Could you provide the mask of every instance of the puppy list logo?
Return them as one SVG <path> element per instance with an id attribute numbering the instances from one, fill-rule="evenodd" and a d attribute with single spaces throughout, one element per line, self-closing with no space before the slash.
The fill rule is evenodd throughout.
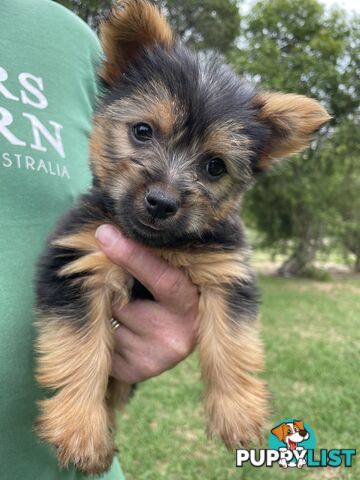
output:
<path id="1" fill-rule="evenodd" d="M 316 443 L 314 431 L 308 424 L 296 419 L 286 419 L 271 429 L 268 443 L 269 449 L 238 449 L 236 452 L 236 466 L 241 468 L 244 464 L 248 463 L 255 467 L 272 467 L 276 462 L 282 468 L 287 468 L 296 467 L 300 469 L 304 467 L 338 467 L 342 465 L 346 467 L 351 467 L 353 458 L 356 454 L 356 449 L 320 449 L 317 453 L 315 450 Z"/>

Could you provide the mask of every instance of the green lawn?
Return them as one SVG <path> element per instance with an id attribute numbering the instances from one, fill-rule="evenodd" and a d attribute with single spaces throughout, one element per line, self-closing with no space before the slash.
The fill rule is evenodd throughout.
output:
<path id="1" fill-rule="evenodd" d="M 338 278 L 330 282 L 322 283 L 311 281 L 261 277 L 260 282 L 263 294 L 261 313 L 262 332 L 266 349 L 267 365 L 265 374 L 272 396 L 272 415 L 267 428 L 287 417 L 296 417 L 303 420 L 314 429 L 317 440 L 317 448 L 355 448 L 360 446 L 360 423 L 359 416 L 360 394 L 359 378 L 360 316 L 360 278 Z M 180 480 L 281 479 L 360 479 L 360 469 L 356 460 L 353 468 L 343 469 L 328 468 L 324 469 L 313 468 L 301 471 L 282 471 L 276 464 L 273 469 L 252 467 L 235 469 L 235 454 L 227 451 L 219 442 L 206 440 L 201 402 L 201 387 L 197 365 L 197 358 L 195 354 L 173 370 L 141 385 L 135 397 L 120 419 L 118 439 L 121 461 L 127 480 Z"/>

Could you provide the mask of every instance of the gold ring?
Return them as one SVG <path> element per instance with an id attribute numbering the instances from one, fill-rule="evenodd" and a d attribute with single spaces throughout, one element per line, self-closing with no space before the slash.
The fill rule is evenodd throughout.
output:
<path id="1" fill-rule="evenodd" d="M 122 324 L 112 317 L 110 320 L 111 325 L 114 330 L 117 330 L 120 326 Z"/>

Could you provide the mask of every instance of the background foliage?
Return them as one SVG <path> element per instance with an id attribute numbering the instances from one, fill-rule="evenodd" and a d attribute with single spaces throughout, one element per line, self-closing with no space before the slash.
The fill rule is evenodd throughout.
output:
<path id="1" fill-rule="evenodd" d="M 359 63 L 358 18 L 348 18 L 342 10 L 325 11 L 323 6 L 315 0 L 266 0 L 257 3 L 243 20 L 242 47 L 230 52 L 229 57 L 238 72 L 257 80 L 263 88 L 299 93 L 317 98 L 334 117 L 332 122 L 320 132 L 310 148 L 259 180 L 247 199 L 247 209 L 248 219 L 261 234 L 263 244 L 277 251 L 289 252 L 289 257 L 279 270 L 283 275 L 312 273 L 312 264 L 318 249 L 324 247 L 335 234 L 338 241 L 349 234 L 347 248 L 358 241 L 360 226 L 352 214 L 351 229 L 345 220 L 346 209 L 356 195 L 356 179 L 359 175 L 359 156 L 354 149 L 349 160 L 350 145 L 358 142 L 358 130 L 354 126 L 358 120 L 359 106 Z M 344 168 L 347 172 L 349 193 L 344 188 Z M 351 169 L 345 167 L 351 162 Z"/>
<path id="2" fill-rule="evenodd" d="M 259 84 L 261 88 L 301 93 L 317 98 L 326 106 L 333 117 L 331 124 L 324 128 L 307 151 L 283 162 L 268 174 L 261 176 L 246 198 L 244 212 L 247 222 L 255 231 L 259 243 L 274 253 L 287 253 L 287 258 L 278 272 L 284 275 L 308 275 L 314 273 L 313 264 L 317 252 L 339 248 L 356 269 L 360 272 L 360 200 L 359 189 L 360 167 L 359 136 L 360 130 L 359 109 L 360 87 L 360 15 L 350 15 L 340 9 L 326 10 L 318 0 L 261 0 L 255 3 L 248 13 L 241 15 L 241 3 L 234 0 L 154 0 L 163 8 L 177 32 L 189 45 L 202 50 L 217 50 L 225 56 L 239 74 Z M 111 0 L 57 0 L 62 4 L 71 9 L 96 29 L 101 15 L 111 4 Z"/>

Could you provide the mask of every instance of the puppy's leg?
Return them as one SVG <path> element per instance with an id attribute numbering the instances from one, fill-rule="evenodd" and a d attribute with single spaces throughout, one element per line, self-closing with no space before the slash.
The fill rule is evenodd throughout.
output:
<path id="1" fill-rule="evenodd" d="M 201 289 L 199 325 L 199 345 L 202 374 L 205 381 L 205 408 L 209 421 L 209 435 L 216 434 L 220 436 L 228 448 L 260 439 L 263 425 L 267 412 L 267 394 L 265 383 L 254 375 L 262 368 L 263 360 L 262 347 L 255 324 L 256 310 L 255 286 L 240 280 L 217 286 L 206 286 Z"/>
<path id="2" fill-rule="evenodd" d="M 128 301 L 125 275 L 118 267 L 114 267 L 102 257 L 96 262 L 91 258 L 83 257 L 71 266 L 66 266 L 65 272 L 79 270 L 81 265 L 92 265 L 92 271 L 90 275 L 76 277 L 75 283 L 65 282 L 58 293 L 67 297 L 76 292 L 82 295 L 83 302 L 79 304 L 79 298 L 65 308 L 56 307 L 43 309 L 39 312 L 37 345 L 38 359 L 37 379 L 42 386 L 54 389 L 55 395 L 39 402 L 40 412 L 36 427 L 40 437 L 56 447 L 60 464 L 64 466 L 71 463 L 86 474 L 100 474 L 110 467 L 114 453 L 113 425 L 114 419 L 113 406 L 106 398 L 113 346 L 113 334 L 109 320 L 111 316 L 111 302 L 114 286 L 119 293 L 124 304 Z"/>
<path id="3" fill-rule="evenodd" d="M 115 378 L 111 377 L 109 381 L 107 392 L 107 401 L 111 409 L 115 412 L 115 410 L 121 410 L 126 404 L 131 396 L 132 396 L 135 385 L 127 384 L 117 380 Z"/>

